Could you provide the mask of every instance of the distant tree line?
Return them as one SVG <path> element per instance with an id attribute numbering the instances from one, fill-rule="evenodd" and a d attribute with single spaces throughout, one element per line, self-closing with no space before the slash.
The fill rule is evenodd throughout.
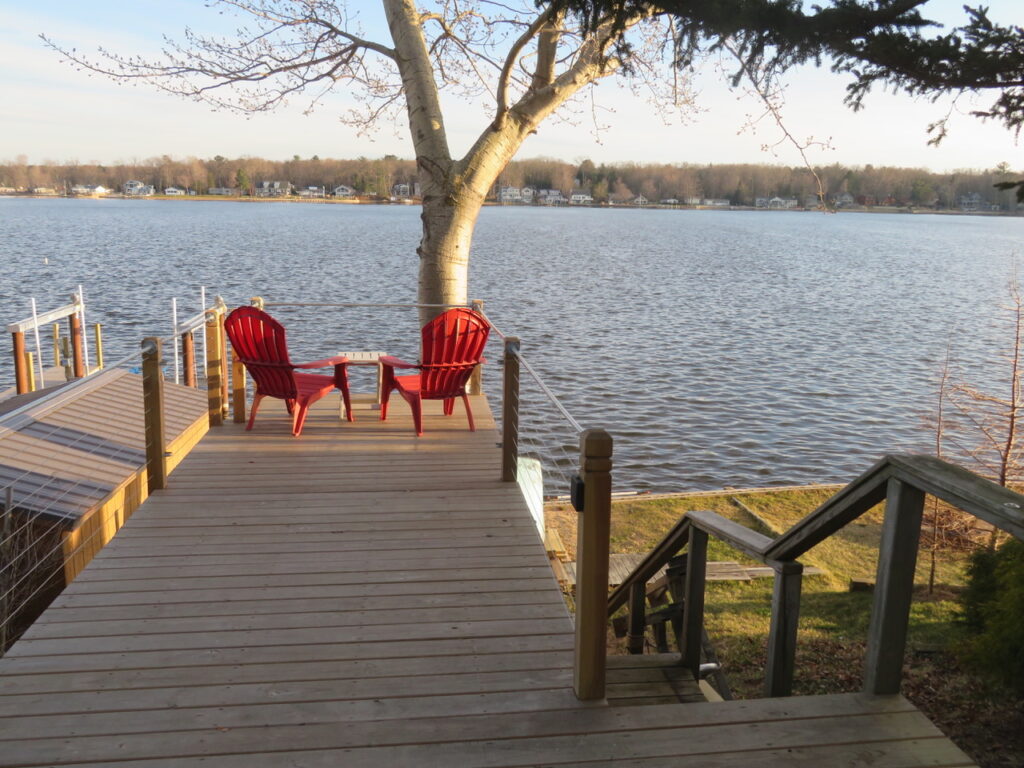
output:
<path id="1" fill-rule="evenodd" d="M 0 164 L 0 186 L 21 190 L 47 186 L 58 191 L 76 185 L 101 185 L 118 191 L 127 180 L 139 180 L 160 190 L 173 186 L 202 192 L 215 187 L 234 188 L 247 195 L 261 181 L 287 181 L 299 188 L 347 185 L 363 195 L 391 195 L 395 185 L 416 183 L 416 162 L 389 155 L 380 158 L 322 159 L 317 156 L 279 161 L 251 157 L 173 158 L 166 156 L 109 165 L 71 163 L 28 164 L 24 157 Z M 670 199 L 728 199 L 732 205 L 753 206 L 762 197 L 797 198 L 802 206 L 818 194 L 817 185 L 808 167 L 759 164 L 653 164 L 621 163 L 597 165 L 587 159 L 574 164 L 548 157 L 511 161 L 494 187 L 525 187 L 558 190 L 568 197 L 574 189 L 587 192 L 599 203 L 628 201 L 640 194 L 652 202 Z M 973 197 L 983 205 L 1009 210 L 1015 200 L 1012 191 L 996 189 L 995 185 L 1018 177 L 1022 172 L 1003 163 L 992 169 L 936 173 L 924 169 L 866 165 L 854 167 L 836 164 L 815 168 L 830 200 L 846 195 L 854 204 L 958 208 L 965 198 Z"/>

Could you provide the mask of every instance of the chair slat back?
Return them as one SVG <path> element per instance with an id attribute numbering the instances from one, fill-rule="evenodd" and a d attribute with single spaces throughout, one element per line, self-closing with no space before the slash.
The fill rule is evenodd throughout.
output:
<path id="1" fill-rule="evenodd" d="M 430 399 L 439 399 L 460 396 L 473 370 L 479 363 L 489 335 L 490 327 L 486 320 L 477 312 L 464 308 L 453 308 L 437 316 L 424 326 L 421 333 L 421 396 Z"/>
<path id="2" fill-rule="evenodd" d="M 258 308 L 242 306 L 232 311 L 225 321 L 225 328 L 233 348 L 256 383 L 257 393 L 278 398 L 292 399 L 296 398 L 296 385 L 292 365 L 288 356 L 285 329 L 277 320 Z"/>

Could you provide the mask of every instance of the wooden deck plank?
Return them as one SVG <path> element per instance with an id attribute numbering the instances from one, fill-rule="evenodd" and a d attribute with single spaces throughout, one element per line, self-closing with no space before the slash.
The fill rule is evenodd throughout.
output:
<path id="1" fill-rule="evenodd" d="M 294 439 L 281 404 L 268 402 L 251 434 L 233 423 L 211 431 L 179 465 L 167 489 L 156 493 L 0 662 L 0 763 L 5 765 L 242 766 L 517 766 L 576 763 L 657 766 L 686 760 L 704 766 L 868 764 L 881 766 L 966 765 L 970 762 L 903 698 L 844 695 L 714 704 L 653 703 L 688 700 L 689 689 L 655 658 L 616 660 L 609 678 L 610 703 L 579 703 L 571 691 L 572 623 L 546 558 L 543 542 L 515 484 L 501 484 L 494 422 L 484 398 L 472 398 L 479 431 L 470 434 L 462 417 L 444 418 L 437 403 L 428 405 L 423 438 L 415 438 L 405 403 L 394 402 L 392 419 L 381 424 L 360 400 L 355 423 L 339 421 L 336 399 L 327 397 L 312 410 L 302 438 Z"/>

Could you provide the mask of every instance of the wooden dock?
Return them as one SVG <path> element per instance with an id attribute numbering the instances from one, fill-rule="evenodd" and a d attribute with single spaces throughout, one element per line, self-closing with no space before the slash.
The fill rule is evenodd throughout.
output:
<path id="1" fill-rule="evenodd" d="M 415 438 L 405 404 L 398 399 L 386 424 L 361 401 L 355 423 L 340 422 L 334 397 L 318 402 L 298 440 L 279 402 L 266 401 L 251 434 L 235 423 L 211 429 L 170 478 L 167 490 L 155 492 L 0 662 L 0 766 L 238 767 L 563 766 L 666 768 L 687 764 L 711 768 L 766 766 L 969 766 L 972 762 L 901 696 L 838 695 L 694 704 L 670 685 L 660 703 L 642 704 L 646 680 L 673 681 L 639 663 L 621 662 L 609 672 L 609 701 L 584 704 L 572 692 L 573 624 L 551 571 L 537 529 L 515 484 L 500 483 L 500 450 L 486 399 L 473 397 L 478 431 L 470 434 L 460 413 L 445 419 L 436 402 L 426 411 L 424 437 Z"/>

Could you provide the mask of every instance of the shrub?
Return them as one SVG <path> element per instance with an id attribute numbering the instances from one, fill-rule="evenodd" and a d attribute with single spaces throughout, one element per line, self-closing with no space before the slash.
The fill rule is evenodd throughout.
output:
<path id="1" fill-rule="evenodd" d="M 1016 692 L 1024 694 L 1024 542 L 1012 539 L 996 551 L 985 551 L 974 554 L 968 570 L 968 586 L 963 595 L 963 620 L 973 634 L 966 644 L 967 660 Z"/>

